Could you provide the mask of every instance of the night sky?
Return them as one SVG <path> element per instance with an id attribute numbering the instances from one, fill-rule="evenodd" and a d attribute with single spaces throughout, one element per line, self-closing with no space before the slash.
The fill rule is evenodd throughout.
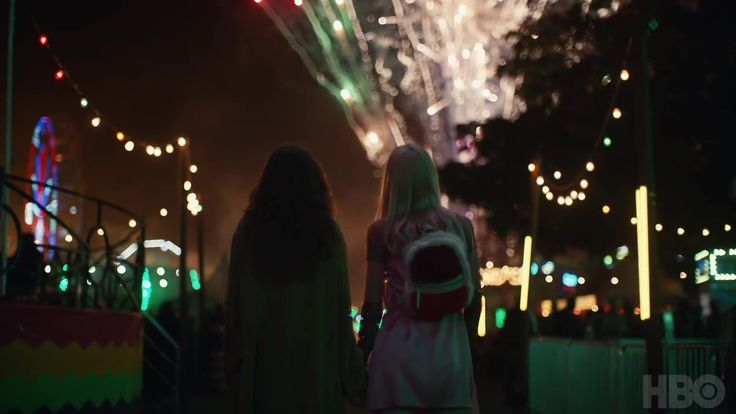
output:
<path id="1" fill-rule="evenodd" d="M 322 164 L 331 182 L 340 221 L 349 250 L 353 303 L 361 303 L 364 277 L 364 234 L 374 215 L 379 182 L 359 143 L 348 126 L 336 101 L 309 76 L 299 59 L 262 10 L 249 0 L 167 1 L 110 0 L 106 1 L 18 1 L 16 29 L 14 124 L 14 174 L 24 173 L 32 129 L 40 116 L 49 115 L 56 125 L 60 148 L 65 157 L 61 165 L 61 184 L 122 205 L 146 218 L 148 237 L 178 240 L 176 163 L 174 158 L 149 158 L 142 150 L 126 153 L 108 129 L 90 127 L 91 115 L 79 107 L 78 99 L 67 83 L 54 80 L 55 65 L 47 51 L 38 44 L 34 19 L 48 36 L 52 46 L 92 104 L 102 112 L 102 122 L 110 121 L 127 133 L 163 145 L 181 134 L 191 138 L 193 162 L 199 166 L 193 188 L 201 197 L 205 209 L 208 270 L 212 270 L 229 247 L 230 239 L 269 151 L 282 143 L 294 143 L 309 149 Z M 7 38 L 7 2 L 3 2 L 1 44 L 4 64 Z M 173 213 L 163 219 L 158 213 L 163 206 Z M 5 81 L 0 92 L 5 96 Z M 1 106 L 4 120 L 4 98 Z"/>

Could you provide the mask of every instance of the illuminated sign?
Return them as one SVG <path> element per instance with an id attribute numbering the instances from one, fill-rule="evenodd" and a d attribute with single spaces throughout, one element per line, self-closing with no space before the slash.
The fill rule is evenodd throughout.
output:
<path id="1" fill-rule="evenodd" d="M 695 283 L 700 284 L 708 281 L 712 279 L 716 281 L 736 281 L 736 249 L 733 248 L 729 249 L 713 249 L 712 251 L 704 250 L 695 255 L 696 266 L 695 273 Z"/>

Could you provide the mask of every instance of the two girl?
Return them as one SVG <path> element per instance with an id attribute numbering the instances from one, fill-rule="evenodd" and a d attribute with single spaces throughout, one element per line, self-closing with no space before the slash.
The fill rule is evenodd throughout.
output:
<path id="1" fill-rule="evenodd" d="M 413 144 L 394 149 L 384 173 L 378 218 L 368 229 L 368 264 L 359 349 L 352 332 L 345 244 L 333 214 L 331 196 L 322 170 L 305 150 L 288 146 L 276 150 L 269 159 L 233 239 L 229 280 L 227 362 L 236 413 L 342 413 L 344 397 L 377 413 L 471 413 L 475 404 L 469 336 L 466 324 L 477 324 L 478 310 L 475 305 L 428 320 L 416 317 L 405 304 L 409 273 L 404 257 L 406 247 L 430 229 L 448 233 L 462 241 L 462 259 L 470 270 L 467 303 L 478 303 L 479 269 L 471 223 L 467 219 L 440 207 L 437 171 L 426 151 Z M 365 374 L 364 361 L 368 360 L 368 379 Z"/>

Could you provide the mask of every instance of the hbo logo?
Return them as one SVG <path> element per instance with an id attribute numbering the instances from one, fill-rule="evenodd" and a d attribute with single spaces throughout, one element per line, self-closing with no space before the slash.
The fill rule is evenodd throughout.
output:
<path id="1" fill-rule="evenodd" d="M 715 408 L 722 403 L 725 397 L 725 385 L 721 379 L 713 375 L 704 375 L 699 377 L 694 381 L 688 375 L 658 375 L 657 386 L 653 385 L 651 375 L 644 375 L 643 386 L 643 407 L 647 409 L 652 408 L 652 398 L 656 399 L 657 408 L 668 409 L 681 409 L 688 408 L 694 403 L 705 409 Z"/>

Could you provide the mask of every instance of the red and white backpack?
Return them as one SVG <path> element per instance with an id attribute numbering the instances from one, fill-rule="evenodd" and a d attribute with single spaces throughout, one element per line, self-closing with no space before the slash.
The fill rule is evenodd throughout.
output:
<path id="1" fill-rule="evenodd" d="M 404 289 L 404 304 L 416 318 L 427 320 L 437 320 L 448 314 L 462 312 L 464 308 L 468 306 L 474 292 L 465 243 L 455 234 L 443 231 L 432 230 L 424 232 L 421 237 L 413 241 L 406 246 L 404 252 L 404 261 L 408 272 Z"/>

